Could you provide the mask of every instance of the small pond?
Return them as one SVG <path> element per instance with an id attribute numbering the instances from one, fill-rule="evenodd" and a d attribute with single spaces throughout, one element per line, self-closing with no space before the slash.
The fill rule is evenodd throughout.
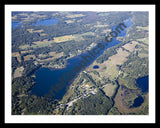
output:
<path id="1" fill-rule="evenodd" d="M 134 105 L 133 103 L 132 107 L 137 107 L 141 106 L 141 105 L 144 101 L 143 97 L 142 96 L 138 96 L 135 100 L 134 98 Z"/>
<path id="2" fill-rule="evenodd" d="M 100 67 L 98 65 L 94 65 L 93 68 L 94 69 L 98 69 Z"/>

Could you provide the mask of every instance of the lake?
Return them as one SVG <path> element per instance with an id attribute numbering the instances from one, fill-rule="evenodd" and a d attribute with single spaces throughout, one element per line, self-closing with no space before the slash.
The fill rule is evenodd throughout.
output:
<path id="1" fill-rule="evenodd" d="M 58 21 L 58 19 L 47 19 L 45 20 L 38 21 L 33 25 L 36 26 L 42 25 L 46 26 L 56 24 Z"/>
<path id="2" fill-rule="evenodd" d="M 53 25 L 57 23 L 58 21 L 58 19 L 48 19 L 44 20 L 38 21 L 34 24 L 34 26 L 45 25 L 43 26 Z M 20 22 L 13 22 L 12 20 L 12 28 L 21 28 L 22 27 L 22 23 Z"/>
<path id="3" fill-rule="evenodd" d="M 138 78 L 136 81 L 138 87 L 141 88 L 142 92 L 144 93 L 148 92 L 149 84 L 149 75 L 146 75 L 148 76 Z"/>
<path id="4" fill-rule="evenodd" d="M 90 53 L 93 53 L 94 49 L 99 47 L 97 46 L 96 46 L 89 51 L 90 52 L 83 53 L 79 55 L 66 60 L 66 64 L 65 68 L 52 70 L 48 68 L 42 68 L 35 73 L 36 77 L 36 83 L 34 87 L 31 92 L 31 94 L 34 94 L 40 96 L 49 95 L 50 94 L 50 90 L 52 90 L 51 86 L 57 88 L 56 85 L 58 85 L 60 83 L 65 85 L 63 88 L 58 90 L 59 91 L 54 91 L 54 98 L 57 99 L 61 100 L 66 92 L 66 91 L 69 86 L 80 72 L 82 71 L 91 64 L 95 61 L 96 58 L 103 54 L 104 51 L 111 47 L 115 46 L 120 43 L 122 42 L 115 39 L 117 38 L 112 38 L 112 42 L 108 43 L 108 45 L 106 45 L 106 42 L 102 43 L 101 44 L 106 47 L 97 54 L 95 56 L 95 53 L 87 64 L 86 62 L 86 65 L 79 69 L 77 68 L 84 59 L 84 57 L 91 55 Z M 133 23 L 131 22 L 131 18 L 124 22 L 128 29 Z M 126 28 L 121 34 L 117 35 L 122 37 L 126 35 Z M 73 71 L 74 68 L 77 71 L 74 71 L 74 76 L 71 76 L 71 73 L 69 72 Z M 67 75 L 65 79 L 64 82 L 64 74 Z M 115 30 L 116 26 L 115 27 L 114 25 L 113 30 Z M 70 79 L 68 80 L 66 80 L 66 79 Z M 62 79 L 63 77 L 63 81 Z"/>
<path id="5" fill-rule="evenodd" d="M 141 105 L 144 101 L 143 97 L 142 96 L 138 96 L 135 100 L 134 98 L 134 104 L 130 107 L 132 108 L 133 107 L 137 107 L 141 106 Z"/>
<path id="6" fill-rule="evenodd" d="M 12 28 L 21 28 L 21 24 L 22 26 L 21 22 L 12 22 Z"/>

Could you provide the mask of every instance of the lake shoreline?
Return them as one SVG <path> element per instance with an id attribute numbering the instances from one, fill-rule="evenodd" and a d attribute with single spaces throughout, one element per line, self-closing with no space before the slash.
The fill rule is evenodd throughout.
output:
<path id="1" fill-rule="evenodd" d="M 52 71 L 50 73 L 47 71 L 44 71 L 44 73 L 40 74 L 40 76 L 43 76 L 43 79 L 46 78 L 45 81 L 48 79 L 48 80 L 49 81 L 46 83 L 41 79 L 39 82 L 39 83 L 44 89 L 43 84 L 44 82 L 45 84 L 48 89 L 51 88 L 51 84 L 55 88 L 57 87 L 62 88 L 57 85 L 59 85 L 64 86 L 65 88 L 65 89 L 59 90 L 59 94 L 56 91 L 56 95 L 58 95 L 61 94 L 61 96 L 59 96 L 56 98 L 61 97 L 59 100 L 61 100 L 66 92 L 66 88 L 68 88 L 81 72 L 83 71 L 91 64 L 101 55 L 105 52 L 104 51 L 111 47 L 112 47 L 121 43 L 122 42 L 115 39 L 117 38 L 111 38 L 113 39 L 112 42 L 108 43 L 104 42 L 102 43 L 98 43 L 102 45 L 102 47 L 101 47 L 98 45 L 92 48 L 91 50 L 74 57 L 68 59 L 65 63 L 65 67 L 63 68 L 50 68 L 48 69 Z M 125 22 L 126 25 L 127 23 L 127 28 L 128 28 L 132 25 L 131 18 L 129 18 L 128 21 Z M 121 37 L 126 35 L 126 30 L 125 30 L 117 37 L 121 36 Z M 56 81 L 49 83 L 48 82 L 51 81 L 53 80 L 49 80 L 49 78 L 54 79 Z M 71 79 L 71 72 L 75 72 Z M 80 67 L 74 71 L 73 71 L 75 67 L 76 69 L 78 65 Z M 40 78 L 36 77 L 37 79 L 36 84 Z M 69 79 L 69 81 L 65 81 L 65 79 Z M 45 77 L 44 75 L 45 72 L 47 73 L 46 75 Z M 91 52 L 97 53 L 99 54 L 94 54 Z M 47 74 L 52 74 L 52 76 L 50 76 Z M 64 83 L 65 83 L 65 86 L 63 85 L 61 84 Z M 42 92 L 39 92 L 39 94 L 42 94 Z M 43 90 L 45 93 L 46 89 L 45 88 L 45 91 Z M 112 28 L 114 28 L 113 30 L 116 28 L 114 27 Z M 46 77 L 47 75 L 48 76 L 48 78 L 47 77 Z M 58 82 L 61 81 L 61 83 Z M 80 66 L 79 64 L 80 62 Z M 47 68 L 45 69 L 47 70 Z M 41 72 L 40 70 L 39 72 Z M 57 89 L 53 89 L 55 90 Z M 84 62 L 85 61 L 87 62 Z M 84 64 L 85 63 L 87 64 Z"/>

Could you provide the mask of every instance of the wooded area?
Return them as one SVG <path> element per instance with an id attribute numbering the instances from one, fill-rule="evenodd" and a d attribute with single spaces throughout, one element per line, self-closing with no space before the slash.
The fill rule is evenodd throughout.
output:
<path id="1" fill-rule="evenodd" d="M 65 114 L 66 108 L 67 108 L 66 104 L 72 100 L 77 99 L 70 108 L 67 114 L 74 115 L 105 115 L 109 113 L 114 114 L 120 114 L 118 108 L 114 106 L 114 96 L 111 97 L 107 96 L 103 90 L 104 85 L 107 84 L 115 85 L 117 80 L 123 81 L 128 88 L 136 89 L 136 78 L 148 75 L 148 43 L 146 43 L 148 40 L 148 13 L 146 12 L 62 12 L 12 12 L 13 21 L 23 23 L 22 27 L 12 29 L 12 115 L 36 115 Z M 97 64 L 102 64 L 112 56 L 117 54 L 117 49 L 120 48 L 124 51 L 128 52 L 127 60 L 121 65 L 117 65 L 118 69 L 121 71 L 119 76 L 114 80 L 109 77 L 101 77 L 101 74 L 97 71 L 92 71 L 85 73 L 83 73 L 77 77 L 79 81 L 74 80 L 75 84 L 68 88 L 68 91 L 62 100 L 60 101 L 48 95 L 39 97 L 41 96 L 32 95 L 31 91 L 35 85 L 35 72 L 43 66 L 56 65 L 63 67 L 66 59 L 86 52 L 90 48 L 92 43 L 98 43 L 105 42 L 105 38 L 109 31 L 116 25 L 133 16 L 133 24 L 127 31 L 127 35 L 121 43 L 105 51 L 101 56 L 96 59 Z M 53 18 L 58 19 L 58 23 L 53 25 L 46 26 L 42 25 L 38 26 L 34 26 L 35 22 L 45 19 L 50 19 Z M 63 38 L 67 35 L 72 35 L 74 39 L 58 43 L 54 42 L 54 38 L 59 37 Z M 137 41 L 138 43 L 133 51 L 128 50 L 121 46 L 124 46 L 132 41 Z M 50 52 L 58 54 L 63 52 L 62 56 L 52 60 L 44 60 L 52 57 Z M 19 77 L 13 77 L 16 70 L 20 74 Z M 38 45 L 37 41 L 45 42 Z M 103 69 L 105 72 L 108 67 L 104 67 Z M 146 106 L 144 114 L 148 111 Z M 26 58 L 27 55 L 31 55 L 31 57 Z M 90 72 L 94 74 L 92 78 Z M 18 70 L 22 67 L 23 71 Z M 86 89 L 82 87 L 86 85 Z M 52 41 L 49 43 L 46 41 Z"/>

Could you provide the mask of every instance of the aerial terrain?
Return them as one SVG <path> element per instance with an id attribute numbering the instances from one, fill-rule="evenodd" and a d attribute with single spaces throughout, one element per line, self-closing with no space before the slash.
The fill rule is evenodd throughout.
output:
<path id="1" fill-rule="evenodd" d="M 148 37 L 149 33 L 148 12 L 122 12 L 110 11 L 106 12 L 82 11 L 57 11 L 47 12 L 41 11 L 31 12 L 13 11 L 12 14 L 12 76 L 12 115 L 149 115 L 149 86 L 148 82 L 149 78 L 149 60 L 148 56 L 149 48 L 149 41 Z M 111 32 L 121 23 L 128 24 L 127 27 L 122 30 L 121 35 L 116 36 Z M 112 42 L 107 42 L 105 37 L 111 34 L 112 33 Z M 96 54 L 96 57 L 93 51 L 98 48 L 102 51 Z M 83 63 L 86 59 L 87 64 Z M 90 54 L 90 57 L 86 56 Z"/>

